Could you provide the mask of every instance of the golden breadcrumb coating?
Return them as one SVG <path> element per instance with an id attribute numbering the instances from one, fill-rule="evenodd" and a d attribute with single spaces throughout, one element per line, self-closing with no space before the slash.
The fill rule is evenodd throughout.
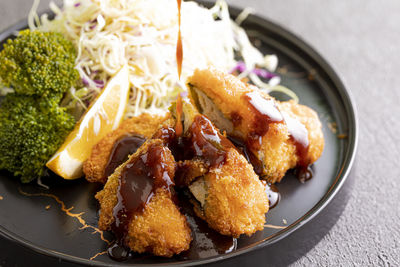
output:
<path id="1" fill-rule="evenodd" d="M 224 235 L 238 237 L 242 234 L 250 235 L 264 228 L 265 216 L 269 208 L 265 187 L 254 172 L 252 167 L 242 155 L 236 149 L 231 148 L 228 152 L 225 164 L 220 168 L 213 168 L 205 175 L 194 182 L 189 188 L 201 205 L 201 209 L 195 206 L 195 212 L 201 218 L 207 221 L 208 225 L 215 230 Z"/>
<path id="2" fill-rule="evenodd" d="M 115 142 L 120 138 L 126 134 L 139 134 L 149 139 L 158 128 L 160 124 L 168 118 L 169 114 L 165 116 L 158 116 L 145 113 L 144 114 L 130 118 L 122 122 L 120 126 L 115 130 L 108 134 L 92 148 L 91 156 L 84 162 L 83 169 L 86 179 L 90 182 L 98 182 L 105 183 L 107 179 L 104 174 L 106 166 Z"/>
<path id="3" fill-rule="evenodd" d="M 167 191 L 163 189 L 158 189 L 155 195 L 147 205 L 142 215 L 135 215 L 130 224 L 128 233 L 129 239 L 128 243 L 130 248 L 134 251 L 141 253 L 148 252 L 158 256 L 170 257 L 188 249 L 191 241 L 191 231 L 185 217 L 180 212 L 178 208 L 172 200 L 171 197 Z"/>
<path id="4" fill-rule="evenodd" d="M 154 195 L 146 205 L 143 211 L 137 213 L 132 217 L 128 228 L 127 243 L 133 252 L 134 251 L 139 253 L 148 252 L 158 256 L 170 257 L 188 249 L 191 241 L 191 232 L 185 217 L 180 212 L 173 200 L 170 192 L 163 188 L 157 188 Z M 99 229 L 104 230 L 111 230 L 111 226 L 114 222 L 113 210 L 117 203 L 117 193 L 119 185 L 119 181 L 121 173 L 125 166 L 132 158 L 141 156 L 147 151 L 150 146 L 163 146 L 163 142 L 159 139 L 146 141 L 138 150 L 135 154 L 131 155 L 127 161 L 116 169 L 114 173 L 110 176 L 103 190 L 97 193 L 95 197 L 99 201 L 100 205 Z M 175 170 L 175 161 L 170 151 L 166 148 L 162 158 L 169 174 L 172 178 Z"/>
<path id="5" fill-rule="evenodd" d="M 274 99 L 263 91 L 254 86 L 245 83 L 232 75 L 221 72 L 214 69 L 207 69 L 205 70 L 196 70 L 193 76 L 189 78 L 188 82 L 192 97 L 200 112 L 210 118 L 217 127 L 231 135 L 245 140 L 254 127 L 253 125 L 257 122 L 257 116 L 248 104 L 248 102 L 243 96 L 248 93 L 256 91 L 266 99 Z M 263 164 L 263 178 L 272 183 L 281 181 L 287 171 L 292 168 L 296 167 L 299 161 L 295 144 L 290 137 L 286 123 L 271 123 L 268 131 L 262 138 L 261 149 L 252 152 L 260 159 Z M 290 116 L 300 121 L 308 130 L 309 150 L 306 157 L 310 159 L 310 163 L 315 162 L 322 154 L 324 141 L 320 122 L 317 114 L 311 109 L 307 107 L 293 102 L 294 101 L 283 102 L 275 101 L 276 106 L 282 111 L 284 111 Z"/>
<path id="6" fill-rule="evenodd" d="M 323 151 L 324 147 L 324 139 L 323 134 L 321 128 L 322 126 L 317 113 L 309 107 L 296 103 L 292 100 L 288 101 L 282 102 L 277 103 L 280 110 L 285 112 L 292 117 L 297 119 L 306 127 L 308 131 L 309 147 L 308 156 L 311 162 L 315 162 L 321 155 Z"/>

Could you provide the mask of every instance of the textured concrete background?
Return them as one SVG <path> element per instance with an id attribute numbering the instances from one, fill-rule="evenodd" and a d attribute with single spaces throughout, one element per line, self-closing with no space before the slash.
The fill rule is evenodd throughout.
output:
<path id="1" fill-rule="evenodd" d="M 357 103 L 360 126 L 360 138 L 356 171 L 350 198 L 341 216 L 329 232 L 307 253 L 291 265 L 295 266 L 309 265 L 314 266 L 400 266 L 400 195 L 398 158 L 400 158 L 400 107 L 399 103 L 400 97 L 400 19 L 398 15 L 400 10 L 400 0 L 349 0 L 345 1 L 327 0 L 287 0 L 283 1 L 273 0 L 235 0 L 228 2 L 242 7 L 249 6 L 254 8 L 258 14 L 268 18 L 282 25 L 304 39 L 325 57 L 332 65 L 354 96 Z M 30 9 L 31 0 L 0 0 L 0 30 L 24 18 Z M 42 0 L 41 9 L 46 8 L 49 0 Z"/>

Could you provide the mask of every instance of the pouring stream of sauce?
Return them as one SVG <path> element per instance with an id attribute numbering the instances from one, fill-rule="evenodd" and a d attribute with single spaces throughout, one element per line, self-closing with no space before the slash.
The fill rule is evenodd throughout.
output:
<path id="1" fill-rule="evenodd" d="M 178 76 L 180 80 L 182 69 L 183 52 L 182 45 L 181 26 L 181 4 L 182 0 L 177 0 L 178 12 L 178 36 L 176 50 L 176 58 L 177 62 Z"/>

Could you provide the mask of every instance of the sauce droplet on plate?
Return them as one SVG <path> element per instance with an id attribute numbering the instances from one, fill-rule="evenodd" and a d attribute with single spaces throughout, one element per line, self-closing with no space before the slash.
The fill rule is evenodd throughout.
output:
<path id="1" fill-rule="evenodd" d="M 180 258 L 193 260 L 196 259 L 204 258 L 227 253 L 234 251 L 237 247 L 237 239 L 232 237 L 222 235 L 217 232 L 209 227 L 206 222 L 199 218 L 194 214 L 192 206 L 189 199 L 188 193 L 182 191 L 178 193 L 179 198 L 182 212 L 186 217 L 192 231 L 192 241 L 189 250 L 182 252 L 179 256 Z"/>
<path id="2" fill-rule="evenodd" d="M 121 262 L 127 260 L 130 256 L 130 249 L 126 247 L 120 245 L 116 242 L 114 242 L 107 250 L 107 252 L 110 258 L 111 258 L 114 260 Z"/>
<path id="3" fill-rule="evenodd" d="M 277 206 L 281 198 L 279 191 L 276 185 L 267 183 L 268 182 L 263 181 L 269 202 L 269 209 L 272 209 Z"/>

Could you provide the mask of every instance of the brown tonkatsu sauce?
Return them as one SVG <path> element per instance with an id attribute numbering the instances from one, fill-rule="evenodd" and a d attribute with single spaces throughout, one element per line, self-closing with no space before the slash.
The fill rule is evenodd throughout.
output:
<path id="1" fill-rule="evenodd" d="M 183 107 L 181 94 L 180 96 L 179 94 L 177 99 L 176 106 L 176 119 L 175 128 L 175 132 L 178 137 L 182 135 L 183 133 L 183 124 L 182 119 Z"/>
<path id="2" fill-rule="evenodd" d="M 182 70 L 183 52 L 182 44 L 181 27 L 181 4 L 182 0 L 177 0 L 178 12 L 178 36 L 176 48 L 176 55 L 178 74 L 179 78 L 180 78 Z"/>
<path id="3" fill-rule="evenodd" d="M 213 125 L 209 119 L 203 115 L 196 115 L 190 129 L 190 134 L 188 138 L 190 139 L 190 149 L 193 154 L 193 158 L 201 158 L 205 160 L 207 164 L 211 167 L 221 167 L 225 162 L 227 155 L 227 153 L 230 148 L 234 148 L 233 144 L 225 137 L 219 133 L 219 130 L 215 127 Z"/>
<path id="4" fill-rule="evenodd" d="M 238 112 L 234 111 L 232 113 L 231 111 L 230 117 L 231 115 L 231 120 L 234 127 L 235 127 L 239 126 L 242 122 L 243 118 L 242 117 Z"/>
<path id="5" fill-rule="evenodd" d="M 262 142 L 262 137 L 269 131 L 270 124 L 275 123 L 283 123 L 283 118 L 280 112 L 272 99 L 264 99 L 258 92 L 254 91 L 243 95 L 243 98 L 247 101 L 250 108 L 255 116 L 253 123 L 252 128 L 247 137 L 246 141 L 248 146 L 253 150 L 260 150 Z"/>
<path id="6" fill-rule="evenodd" d="M 235 147 L 234 146 L 229 139 L 219 133 L 219 131 L 206 116 L 199 114 L 194 117 L 194 118 L 186 136 L 182 132 L 182 128 L 175 125 L 175 128 L 169 127 L 164 127 L 158 130 L 153 137 L 155 139 L 159 139 L 163 140 L 165 144 L 171 151 L 176 161 L 191 160 L 197 158 L 204 160 L 209 167 L 220 167 L 225 162 L 228 150 Z M 177 103 L 177 109 L 179 114 L 178 105 Z"/>
<path id="7" fill-rule="evenodd" d="M 306 182 L 306 181 L 311 179 L 313 177 L 313 173 L 312 169 L 310 165 L 302 165 L 304 166 L 298 165 L 300 166 L 297 166 L 294 173 L 298 180 L 302 183 Z"/>
<path id="8" fill-rule="evenodd" d="M 288 131 L 290 135 L 290 139 L 296 148 L 296 152 L 298 157 L 297 167 L 295 173 L 296 177 L 302 182 L 304 182 L 312 178 L 313 174 L 310 167 L 310 163 L 311 161 L 309 157 L 309 146 L 308 131 L 303 124 L 302 125 L 299 121 L 285 116 L 285 121 L 288 128 Z"/>
<path id="9" fill-rule="evenodd" d="M 199 114 L 194 117 L 194 118 L 187 135 L 182 134 L 178 136 L 177 128 L 167 127 L 160 128 L 153 137 L 164 141 L 165 145 L 170 149 L 176 161 L 183 161 L 187 160 L 200 159 L 205 163 L 206 167 L 213 168 L 221 167 L 226 162 L 227 153 L 230 148 L 234 148 L 234 145 L 225 136 L 221 135 L 217 129 L 206 116 Z M 175 181 L 179 186 L 182 182 L 187 171 L 184 164 L 179 164 L 175 174 Z"/>
<path id="10" fill-rule="evenodd" d="M 114 242 L 108 247 L 107 252 L 110 258 L 117 261 L 124 261 L 128 259 L 131 255 L 131 253 L 130 249 L 126 246 L 121 245 L 117 242 Z"/>
<path id="11" fill-rule="evenodd" d="M 147 139 L 143 136 L 135 134 L 127 134 L 118 139 L 114 144 L 109 157 L 104 173 L 104 180 L 106 181 L 107 177 L 113 173 L 115 169 L 127 160 L 130 155 L 134 154 L 137 150 Z"/>
<path id="12" fill-rule="evenodd" d="M 164 143 L 170 150 L 171 151 L 173 156 L 174 156 L 175 161 L 183 160 L 185 151 L 184 148 L 183 140 L 182 136 L 177 134 L 176 125 L 175 126 L 175 127 L 166 126 L 161 128 L 153 135 L 152 139 L 161 139 Z"/>
<path id="13" fill-rule="evenodd" d="M 310 160 L 308 156 L 309 147 L 308 140 L 301 139 L 297 138 L 294 138 L 294 135 L 291 135 L 290 137 L 292 141 L 296 148 L 296 152 L 299 159 L 295 172 L 295 174 L 299 181 L 303 183 L 313 177 L 313 173 L 310 167 Z"/>
<path id="14" fill-rule="evenodd" d="M 168 148 L 160 146 L 155 144 L 151 144 L 146 151 L 133 158 L 126 164 L 121 173 L 117 194 L 118 201 L 113 210 L 114 221 L 111 228 L 116 237 L 116 244 L 121 247 L 127 247 L 125 239 L 128 232 L 129 223 L 132 217 L 135 213 L 143 211 L 147 203 L 151 200 L 157 189 L 162 188 L 169 191 L 174 184 L 173 177 L 169 177 L 168 168 L 164 162 L 165 153 L 167 153 Z M 113 252 L 119 250 L 113 245 L 109 251 L 111 257 L 116 258 Z M 115 259 L 118 260 L 125 260 L 123 259 Z"/>

